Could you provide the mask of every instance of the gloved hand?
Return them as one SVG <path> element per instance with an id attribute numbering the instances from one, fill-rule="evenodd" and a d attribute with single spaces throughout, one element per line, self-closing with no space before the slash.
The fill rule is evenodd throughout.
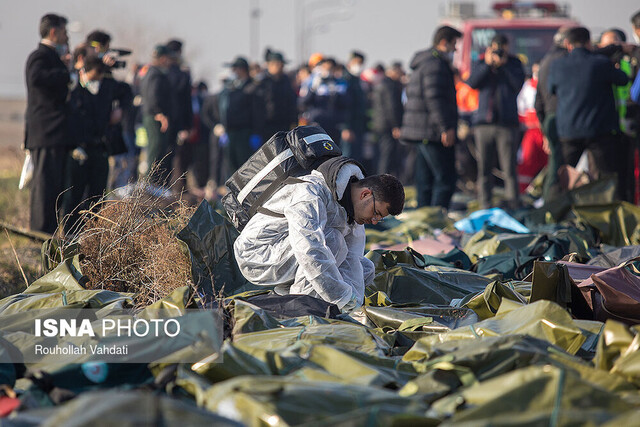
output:
<path id="1" fill-rule="evenodd" d="M 79 147 L 77 147 L 72 151 L 71 155 L 73 159 L 77 161 L 80 165 L 83 165 L 86 160 L 87 162 L 88 156 L 86 152 L 83 148 Z"/>
<path id="2" fill-rule="evenodd" d="M 249 139 L 250 145 L 253 151 L 257 151 L 260 147 L 262 144 L 262 139 L 260 135 L 256 134 L 252 134 Z"/>
<path id="3" fill-rule="evenodd" d="M 362 305 L 358 302 L 358 297 L 355 292 L 352 292 L 352 294 L 351 298 L 347 304 L 345 304 L 341 310 L 342 313 L 349 313 L 353 311 Z"/>

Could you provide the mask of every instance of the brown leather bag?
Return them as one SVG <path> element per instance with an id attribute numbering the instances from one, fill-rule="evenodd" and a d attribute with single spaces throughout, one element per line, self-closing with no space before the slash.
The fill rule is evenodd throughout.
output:
<path id="1" fill-rule="evenodd" d="M 637 269 L 633 266 L 633 262 L 640 260 L 640 256 L 629 260 L 616 267 L 594 274 L 578 285 L 584 296 L 594 313 L 595 320 L 604 321 L 611 319 L 630 325 L 640 324 L 640 276 Z"/>

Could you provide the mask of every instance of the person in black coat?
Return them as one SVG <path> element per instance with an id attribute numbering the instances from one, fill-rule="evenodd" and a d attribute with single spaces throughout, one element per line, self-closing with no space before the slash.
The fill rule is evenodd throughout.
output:
<path id="1" fill-rule="evenodd" d="M 416 158 L 415 177 L 418 206 L 441 206 L 447 209 L 455 189 L 456 179 L 454 146 L 455 142 L 458 117 L 454 73 L 450 59 L 455 50 L 456 43 L 462 34 L 453 28 L 446 26 L 437 28 L 434 36 L 432 48 L 416 53 L 411 63 L 413 72 L 406 89 L 407 101 L 402 122 L 401 137 L 404 141 L 418 144 L 418 154 Z"/>
<path id="2" fill-rule="evenodd" d="M 363 82 L 361 78 L 365 57 L 363 53 L 356 51 L 352 51 L 350 58 L 341 76 L 347 84 L 348 109 L 345 122 L 345 128 L 341 133 L 343 153 L 345 156 L 355 159 L 366 167 L 368 167 L 368 162 L 365 158 L 364 148 L 365 136 L 368 124 L 367 111 L 369 107 L 369 91 L 363 87 Z"/>
<path id="3" fill-rule="evenodd" d="M 109 155 L 119 155 L 127 152 L 128 150 L 123 134 L 122 116 L 132 107 L 133 99 L 133 95 L 131 87 L 127 83 L 115 79 L 112 72 L 113 68 L 118 68 L 117 62 L 124 64 L 122 61 L 117 61 L 118 57 L 114 52 L 110 50 L 111 35 L 101 30 L 95 30 L 88 34 L 86 40 L 86 47 L 94 50 L 96 55 L 100 57 L 106 66 L 100 86 L 101 95 L 104 99 L 108 99 L 112 106 L 112 120 L 105 131 L 107 144 L 107 150 Z M 87 51 L 90 55 L 91 50 Z"/>
<path id="4" fill-rule="evenodd" d="M 467 83 L 472 89 L 479 89 L 479 105 L 474 117 L 475 129 L 474 133 L 478 156 L 478 197 L 481 208 L 486 209 L 492 206 L 491 200 L 493 184 L 492 172 L 496 151 L 504 177 L 506 206 L 514 209 L 519 206 L 519 190 L 517 180 L 517 153 L 519 146 L 519 121 L 517 109 L 517 98 L 525 79 L 524 69 L 519 59 L 509 54 L 509 42 L 505 35 L 497 34 L 492 40 L 484 55 L 484 60 L 475 64 Z"/>
<path id="5" fill-rule="evenodd" d="M 220 121 L 228 138 L 228 144 L 223 148 L 228 177 L 247 161 L 250 157 L 263 143 L 262 136 L 264 131 L 265 115 L 265 107 L 259 84 L 250 77 L 247 59 L 238 56 L 233 63 L 228 64 L 231 68 L 234 75 L 227 83 L 218 96 Z"/>
<path id="6" fill-rule="evenodd" d="M 579 27 L 568 30 L 567 39 L 568 55 L 558 59 L 551 64 L 548 82 L 548 90 L 557 96 L 557 128 L 565 162 L 572 166 L 576 165 L 584 150 L 589 149 L 595 161 L 593 175 L 616 173 L 618 162 L 622 160 L 619 155 L 621 151 L 619 117 L 616 110 L 612 85 L 625 85 L 628 81 L 627 75 L 616 67 L 607 57 L 591 53 L 590 32 L 585 28 Z"/>
<path id="7" fill-rule="evenodd" d="M 71 130 L 70 134 L 74 149 L 68 154 L 65 175 L 65 191 L 62 197 L 62 206 L 65 217 L 65 231 L 77 231 L 79 226 L 80 211 L 87 209 L 99 200 L 106 190 L 109 171 L 109 158 L 107 129 L 112 119 L 112 94 L 108 87 L 106 91 L 102 84 L 107 68 L 101 59 L 95 56 L 89 56 L 83 60 L 83 66 L 79 71 L 78 81 L 69 96 L 69 106 L 70 112 L 69 121 Z"/>
<path id="8" fill-rule="evenodd" d="M 226 142 L 228 137 L 222 133 L 223 126 L 220 122 L 219 103 L 219 93 L 215 93 L 204 98 L 200 114 L 203 124 L 210 129 L 209 136 L 210 153 L 209 160 L 210 167 L 209 172 L 209 181 L 215 189 L 223 184 L 225 177 L 229 175 L 225 168 L 224 159 L 224 148 L 222 142 Z M 226 83 L 223 81 L 223 85 Z"/>
<path id="9" fill-rule="evenodd" d="M 71 144 L 69 139 L 67 98 L 70 73 L 61 58 L 68 41 L 66 29 L 67 19 L 59 15 L 49 14 L 42 17 L 40 23 L 40 34 L 42 38 L 37 49 L 30 54 L 26 64 L 27 103 L 25 135 L 25 148 L 30 151 L 34 167 L 30 197 L 30 229 L 49 233 L 54 233 L 58 225 L 57 219 L 56 202 L 64 186 L 64 167 L 67 153 Z"/>
<path id="10" fill-rule="evenodd" d="M 399 178 L 402 174 L 403 152 L 398 141 L 402 124 L 403 109 L 402 100 L 403 85 L 400 80 L 403 74 L 400 64 L 395 64 L 387 70 L 382 80 L 373 90 L 372 102 L 373 112 L 372 123 L 379 148 L 378 174 L 389 173 Z"/>
<path id="11" fill-rule="evenodd" d="M 152 64 L 143 79 L 141 87 L 143 123 L 147 133 L 148 142 L 146 159 L 148 167 L 152 168 L 156 165 L 160 166 L 151 177 L 157 185 L 165 185 L 168 174 L 160 165 L 161 161 L 167 154 L 169 147 L 168 135 L 169 119 L 171 109 L 170 84 L 165 72 L 168 68 L 168 49 L 163 45 L 159 45 L 154 48 Z"/>
<path id="12" fill-rule="evenodd" d="M 548 142 L 549 158 L 547 166 L 547 173 L 545 177 L 543 189 L 543 198 L 547 201 L 559 196 L 559 184 L 558 169 L 564 163 L 556 126 L 556 114 L 557 102 L 556 95 L 549 92 L 547 85 L 550 68 L 551 64 L 557 59 L 566 55 L 567 51 L 565 46 L 566 36 L 569 28 L 560 28 L 554 36 L 554 45 L 546 55 L 541 59 L 535 102 L 535 110 L 545 136 Z"/>
<path id="13" fill-rule="evenodd" d="M 266 141 L 278 131 L 287 131 L 296 126 L 298 120 L 297 105 L 297 97 L 292 84 L 288 76 L 283 72 L 283 68 L 286 61 L 281 53 L 269 51 L 267 54 L 267 71 L 260 83 L 262 94 L 264 98 L 266 114 L 265 125 L 263 136 L 263 141 Z"/>
<path id="14" fill-rule="evenodd" d="M 174 39 L 169 41 L 166 46 L 169 51 L 170 64 L 167 75 L 171 90 L 171 104 L 169 120 L 167 156 L 163 160 L 164 168 L 168 170 L 172 169 L 171 180 L 176 186 L 175 190 L 180 191 L 186 188 L 185 176 L 190 162 L 189 148 L 185 147 L 193 124 L 192 81 L 189 69 L 183 65 L 182 52 L 182 42 Z"/>

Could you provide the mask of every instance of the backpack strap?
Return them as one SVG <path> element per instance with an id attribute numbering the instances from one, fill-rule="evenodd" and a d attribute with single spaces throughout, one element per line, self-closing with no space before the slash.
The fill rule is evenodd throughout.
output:
<path id="1" fill-rule="evenodd" d="M 243 203 L 246 198 L 255 188 L 261 180 L 271 172 L 277 168 L 281 163 L 290 158 L 294 156 L 291 149 L 287 149 L 279 154 L 268 163 L 261 171 L 256 174 L 251 179 L 238 194 L 237 198 L 240 203 Z M 288 176 L 285 173 L 284 176 Z"/>
<path id="2" fill-rule="evenodd" d="M 256 209 L 257 213 L 260 213 L 269 216 L 277 218 L 282 218 L 286 217 L 282 214 L 277 213 L 261 206 Z"/>
<path id="3" fill-rule="evenodd" d="M 249 211 L 249 217 L 253 217 L 258 212 L 270 216 L 280 218 L 284 218 L 284 214 L 279 214 L 263 207 L 264 203 L 268 200 L 281 188 L 285 185 L 307 182 L 298 178 L 284 174 L 277 177 L 263 192 L 252 205 Z"/>

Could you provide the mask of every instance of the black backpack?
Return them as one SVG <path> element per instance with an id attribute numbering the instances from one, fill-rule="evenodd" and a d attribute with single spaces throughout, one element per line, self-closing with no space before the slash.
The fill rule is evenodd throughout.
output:
<path id="1" fill-rule="evenodd" d="M 341 156 L 342 152 L 338 146 L 320 126 L 300 126 L 288 132 L 278 132 L 274 135 L 253 154 L 225 183 L 228 192 L 222 199 L 222 203 L 231 221 L 240 232 L 257 212 L 278 217 L 283 217 L 267 209 L 262 206 L 272 195 L 285 185 L 290 183 L 301 182 L 296 176 L 302 176 L 315 169 L 329 158 Z"/>

